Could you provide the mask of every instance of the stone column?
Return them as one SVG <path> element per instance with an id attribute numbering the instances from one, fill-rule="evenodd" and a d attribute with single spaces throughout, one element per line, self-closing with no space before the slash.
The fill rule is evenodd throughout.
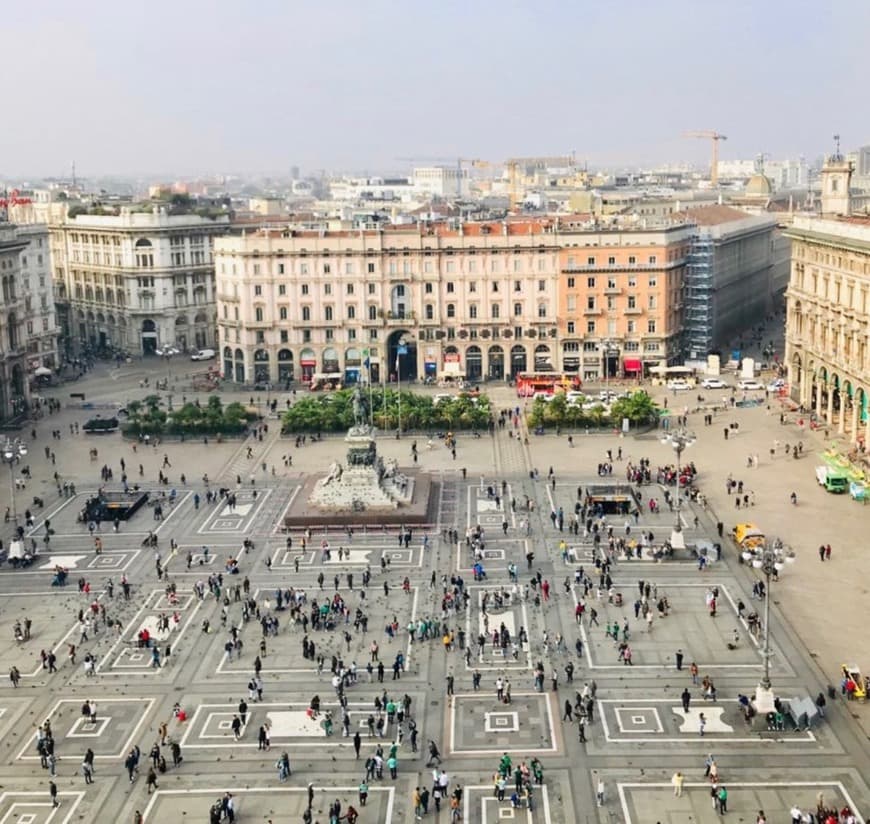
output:
<path id="1" fill-rule="evenodd" d="M 825 414 L 826 424 L 830 427 L 833 423 L 833 383 L 830 381 L 826 383 L 828 392 L 826 409 Z"/>
<path id="2" fill-rule="evenodd" d="M 853 442 L 857 443 L 858 437 L 859 404 L 857 391 L 853 390 L 851 423 L 850 432 Z"/>

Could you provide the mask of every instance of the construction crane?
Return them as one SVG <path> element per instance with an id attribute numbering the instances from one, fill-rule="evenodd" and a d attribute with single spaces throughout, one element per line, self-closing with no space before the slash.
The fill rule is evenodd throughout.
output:
<path id="1" fill-rule="evenodd" d="M 463 165 L 466 164 L 473 168 L 489 168 L 491 164 L 487 161 L 479 159 L 438 157 L 401 157 L 396 159 L 403 162 L 412 163 L 436 163 L 440 164 L 451 163 L 455 163 L 457 170 L 457 194 L 461 194 L 461 183 L 463 175 Z"/>
<path id="2" fill-rule="evenodd" d="M 573 155 L 567 156 L 539 156 L 510 158 L 503 164 L 508 173 L 509 180 L 510 210 L 515 210 L 519 199 L 518 193 L 519 171 L 521 167 L 527 168 L 532 167 L 543 168 L 568 166 L 572 168 L 575 164 L 575 159 Z"/>
<path id="3" fill-rule="evenodd" d="M 720 133 L 714 130 L 696 130 L 686 132 L 682 135 L 685 137 L 707 139 L 712 141 L 712 156 L 711 173 L 710 177 L 712 186 L 718 186 L 718 168 L 719 142 L 728 139 L 726 135 Z"/>

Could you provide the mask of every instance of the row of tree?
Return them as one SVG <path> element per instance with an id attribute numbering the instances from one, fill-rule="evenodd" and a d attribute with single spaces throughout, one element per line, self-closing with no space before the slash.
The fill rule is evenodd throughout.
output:
<path id="1" fill-rule="evenodd" d="M 533 403 L 528 416 L 528 423 L 531 428 L 550 427 L 564 428 L 583 427 L 598 428 L 608 426 L 621 426 L 623 419 L 628 419 L 632 426 L 639 426 L 654 423 L 659 415 L 659 408 L 645 391 L 639 390 L 626 397 L 617 398 L 608 408 L 602 403 L 595 403 L 591 397 L 585 404 L 585 409 L 583 403 L 569 403 L 565 393 L 559 393 L 548 400 L 537 398 Z"/>
<path id="2" fill-rule="evenodd" d="M 390 431 L 395 429 L 423 431 L 485 429 L 489 424 L 492 414 L 489 399 L 485 396 L 458 395 L 449 399 L 443 398 L 436 403 L 433 396 L 389 389 L 385 392 L 377 391 L 363 395 L 366 402 L 366 420 L 382 431 Z M 283 432 L 294 433 L 347 431 L 354 423 L 352 390 L 341 390 L 334 392 L 306 396 L 297 401 L 283 415 Z"/>
<path id="3" fill-rule="evenodd" d="M 225 406 L 219 396 L 210 396 L 205 405 L 195 402 L 189 402 L 171 410 L 162 409 L 160 395 L 149 395 L 141 401 L 132 401 L 126 406 L 127 418 L 122 430 L 124 435 L 137 437 L 141 435 L 225 435 L 243 434 L 257 417 L 257 412 L 236 401 Z"/>

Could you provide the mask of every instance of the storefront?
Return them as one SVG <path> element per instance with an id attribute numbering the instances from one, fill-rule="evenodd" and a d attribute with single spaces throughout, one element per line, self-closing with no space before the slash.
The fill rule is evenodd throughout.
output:
<path id="1" fill-rule="evenodd" d="M 437 350 L 432 347 L 427 347 L 424 352 L 424 374 L 425 378 L 435 379 L 437 373 Z"/>
<path id="2" fill-rule="evenodd" d="M 505 375 L 504 354 L 503 348 L 499 345 L 494 345 L 489 348 L 488 355 L 488 375 L 491 380 L 503 380 Z"/>
<path id="3" fill-rule="evenodd" d="M 632 358 L 626 357 L 623 361 L 623 370 L 627 378 L 628 377 L 638 377 L 641 373 L 642 375 L 643 367 L 642 361 L 638 358 Z"/>
<path id="4" fill-rule="evenodd" d="M 360 382 L 362 363 L 362 359 L 360 350 L 356 348 L 347 348 L 345 356 L 344 384 L 355 384 Z"/>
<path id="5" fill-rule="evenodd" d="M 310 381 L 313 375 L 317 370 L 317 362 L 316 355 L 313 349 L 307 348 L 300 353 L 300 365 L 303 381 Z"/>
<path id="6" fill-rule="evenodd" d="M 473 381 L 477 381 L 481 379 L 482 375 L 482 368 L 483 361 L 481 347 L 474 345 L 468 347 L 466 351 L 466 372 L 468 380 Z"/>

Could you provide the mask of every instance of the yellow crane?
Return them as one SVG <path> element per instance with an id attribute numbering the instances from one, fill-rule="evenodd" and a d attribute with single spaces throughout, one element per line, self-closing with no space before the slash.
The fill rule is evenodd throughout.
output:
<path id="1" fill-rule="evenodd" d="M 712 158 L 710 179 L 713 186 L 718 186 L 718 170 L 719 142 L 728 139 L 726 135 L 720 133 L 714 130 L 695 130 L 685 132 L 682 136 L 692 138 L 698 138 L 711 140 L 712 144 Z"/>

